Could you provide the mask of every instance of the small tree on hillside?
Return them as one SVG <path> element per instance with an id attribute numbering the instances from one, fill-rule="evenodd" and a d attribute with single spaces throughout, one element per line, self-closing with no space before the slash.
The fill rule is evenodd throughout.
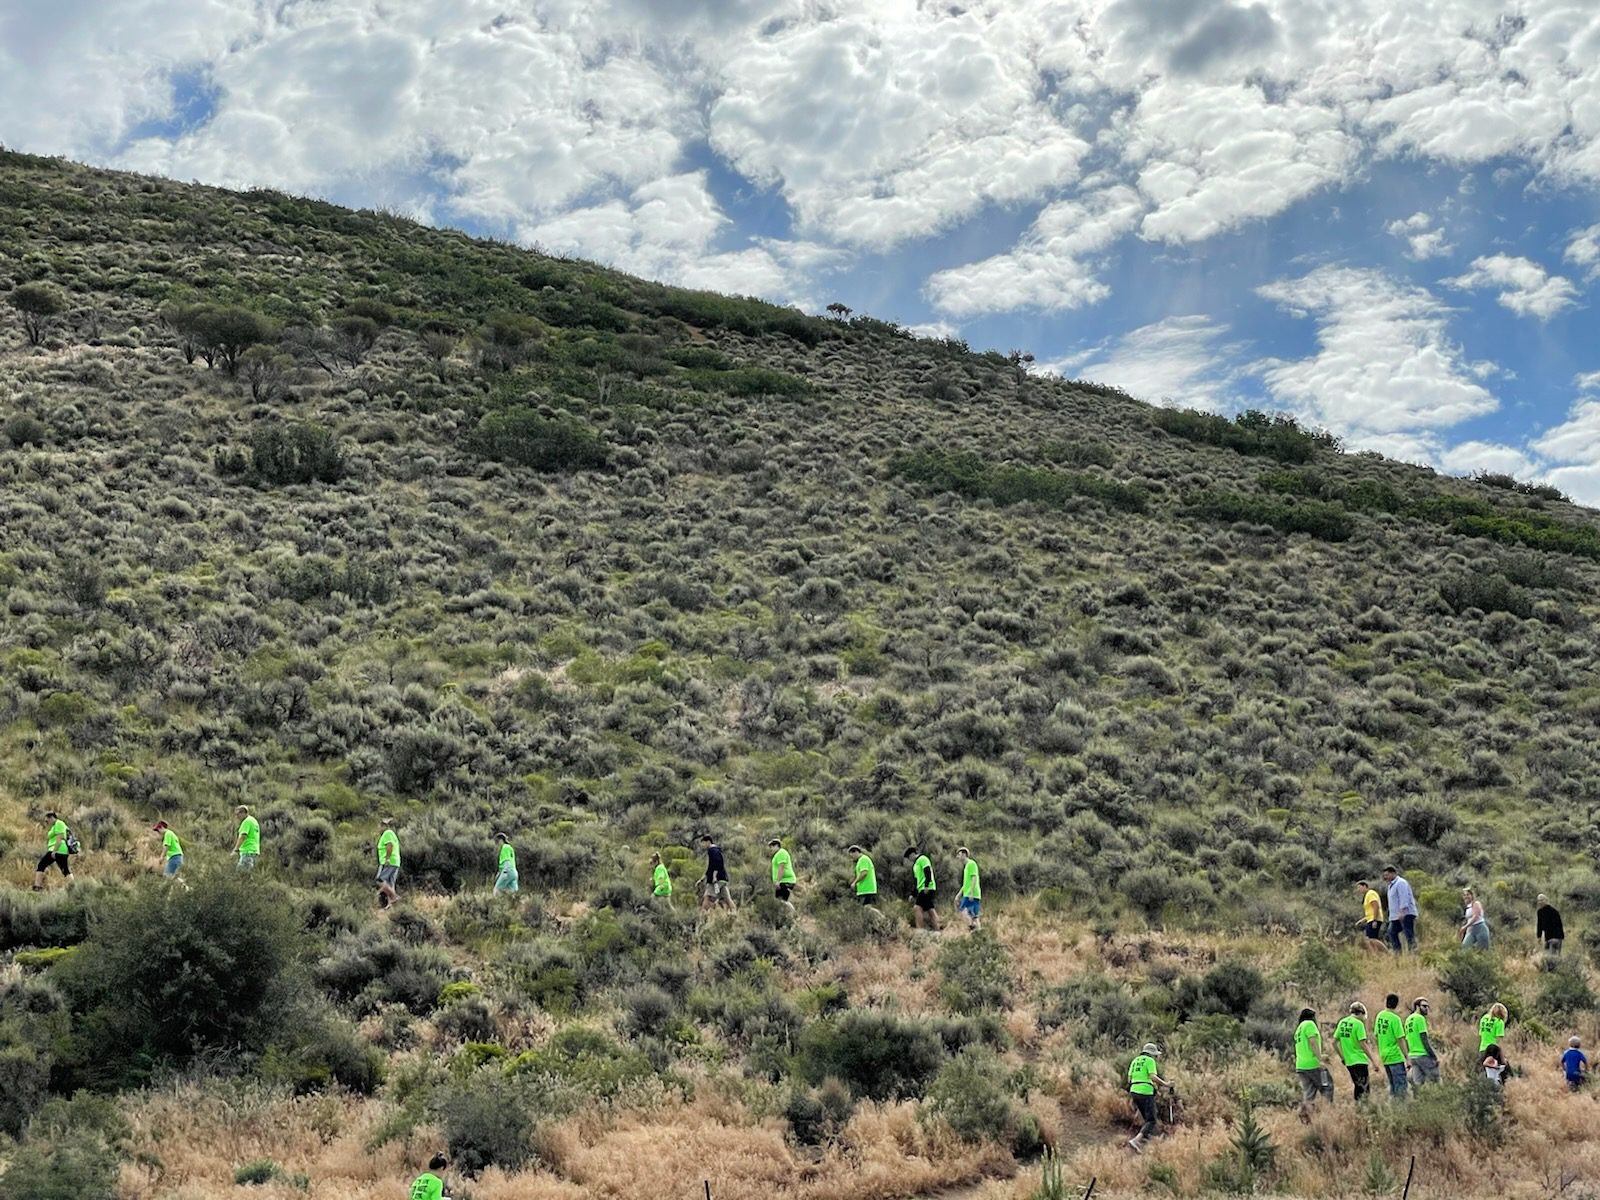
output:
<path id="1" fill-rule="evenodd" d="M 63 294 L 53 286 L 40 282 L 21 284 L 10 293 L 7 302 L 21 314 L 25 334 L 29 344 L 35 346 L 42 344 L 45 333 L 51 320 L 66 311 L 67 303 Z"/>
<path id="2" fill-rule="evenodd" d="M 835 319 L 842 321 L 848 319 L 851 315 L 853 311 L 850 307 L 839 302 L 829 303 L 826 309 Z"/>
<path id="3" fill-rule="evenodd" d="M 230 375 L 237 374 L 242 356 L 252 345 L 275 343 L 279 331 L 267 317 L 242 307 L 199 304 L 174 308 L 167 311 L 165 318 L 182 337 L 186 361 L 191 361 L 197 352 L 212 367 L 220 366 Z"/>
<path id="4" fill-rule="evenodd" d="M 267 345 L 254 345 L 245 351 L 240 360 L 240 373 L 248 385 L 252 400 L 258 403 L 271 403 L 281 397 L 294 365 L 293 358 Z"/>

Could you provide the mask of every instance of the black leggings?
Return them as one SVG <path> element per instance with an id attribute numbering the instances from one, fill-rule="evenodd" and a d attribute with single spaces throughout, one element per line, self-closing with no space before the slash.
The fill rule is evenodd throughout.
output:
<path id="1" fill-rule="evenodd" d="M 1133 1102 L 1143 1122 L 1139 1135 L 1140 1138 L 1148 1138 L 1155 1134 L 1157 1128 L 1156 1103 L 1154 1094 L 1130 1093 Z"/>
<path id="2" fill-rule="evenodd" d="M 71 876 L 70 859 L 69 854 L 51 852 L 47 851 L 37 863 L 36 871 L 41 873 L 46 871 L 53 865 L 57 866 L 63 876 Z"/>
<path id="3" fill-rule="evenodd" d="M 1359 1102 L 1367 1097 L 1369 1089 L 1369 1067 L 1365 1065 L 1346 1065 L 1354 1087 L 1354 1099 Z"/>

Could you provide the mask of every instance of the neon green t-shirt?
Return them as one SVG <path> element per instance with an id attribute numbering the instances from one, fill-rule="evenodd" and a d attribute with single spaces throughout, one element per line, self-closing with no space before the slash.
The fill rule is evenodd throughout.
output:
<path id="1" fill-rule="evenodd" d="M 1391 1010 L 1385 1009 L 1376 1016 L 1374 1026 L 1374 1036 L 1381 1063 L 1391 1065 L 1403 1062 L 1406 1056 L 1402 1043 L 1404 1032 L 1401 1020 L 1397 1014 Z"/>
<path id="2" fill-rule="evenodd" d="M 1298 1024 L 1295 1034 L 1296 1070 L 1314 1070 L 1322 1066 L 1319 1057 L 1321 1046 L 1320 1032 L 1315 1022 L 1309 1019 Z"/>
<path id="3" fill-rule="evenodd" d="M 65 822 L 58 819 L 52 824 L 47 833 L 47 853 L 64 854 L 68 852 L 67 841 L 68 828 Z"/>
<path id="4" fill-rule="evenodd" d="M 856 895 L 875 895 L 878 890 L 874 863 L 868 855 L 862 854 L 856 862 L 856 873 L 859 878 L 856 884 Z"/>
<path id="5" fill-rule="evenodd" d="M 1498 1043 L 1505 1033 L 1506 1025 L 1505 1020 L 1486 1014 L 1480 1019 L 1479 1026 L 1480 1044 L 1478 1053 L 1482 1054 L 1491 1045 Z"/>
<path id="6" fill-rule="evenodd" d="M 672 885 L 668 869 L 664 864 L 657 864 L 653 872 L 653 879 L 654 895 L 662 897 L 670 897 L 672 893 Z"/>
<path id="7" fill-rule="evenodd" d="M 176 834 L 169 828 L 163 832 L 163 847 L 167 858 L 182 855 L 183 851 L 181 844 Z"/>
<path id="8" fill-rule="evenodd" d="M 431 1173 L 424 1173 L 415 1180 L 411 1188 L 409 1200 L 442 1200 L 443 1194 L 443 1183 L 441 1179 Z"/>
<path id="9" fill-rule="evenodd" d="M 919 855 L 914 863 L 914 874 L 917 892 L 935 891 L 936 887 L 930 859 L 925 855 Z"/>
<path id="10" fill-rule="evenodd" d="M 1335 1040 L 1339 1048 L 1343 1063 L 1348 1066 L 1361 1065 L 1371 1065 L 1361 1044 L 1367 1035 L 1364 1023 L 1352 1013 L 1344 1018 L 1335 1027 Z"/>
<path id="11" fill-rule="evenodd" d="M 968 858 L 963 869 L 962 898 L 977 900 L 981 899 L 981 891 L 979 869 L 978 865 L 974 859 Z"/>
<path id="12" fill-rule="evenodd" d="M 516 870 L 515 850 L 511 844 L 505 843 L 500 847 L 497 866 L 499 871 L 503 872 L 509 869 Z"/>
<path id="13" fill-rule="evenodd" d="M 380 866 L 400 866 L 400 859 L 397 834 L 391 829 L 386 829 L 381 833 L 377 846 L 378 861 Z"/>
<path id="14" fill-rule="evenodd" d="M 1422 1036 L 1428 1032 L 1427 1018 L 1419 1011 L 1409 1014 L 1405 1019 L 1403 1025 L 1409 1051 L 1412 1056 L 1426 1056 L 1428 1051 Z"/>
<path id="15" fill-rule="evenodd" d="M 1155 1058 L 1142 1054 L 1133 1059 L 1128 1070 L 1129 1088 L 1131 1093 L 1143 1095 L 1153 1095 L 1155 1091 L 1154 1080 L 1159 1071 Z"/>
<path id="16" fill-rule="evenodd" d="M 258 855 L 260 850 L 260 829 L 258 821 L 252 816 L 246 816 L 239 826 L 238 833 L 241 839 L 239 853 L 243 855 Z"/>
<path id="17" fill-rule="evenodd" d="M 796 878 L 792 865 L 791 855 L 786 849 L 780 848 L 774 854 L 771 862 L 773 884 L 796 883 Z"/>

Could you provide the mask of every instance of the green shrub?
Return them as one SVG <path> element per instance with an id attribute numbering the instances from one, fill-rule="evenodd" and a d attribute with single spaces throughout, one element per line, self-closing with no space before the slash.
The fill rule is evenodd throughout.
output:
<path id="1" fill-rule="evenodd" d="M 995 1141 L 1009 1143 L 1017 1130 L 1021 1117 L 1006 1087 L 1004 1070 L 991 1052 L 973 1047 L 955 1056 L 942 1067 L 928 1089 L 924 1109 L 928 1115 L 944 1122 L 962 1140 L 975 1143 Z"/>
<path id="2" fill-rule="evenodd" d="M 1455 612 L 1460 613 L 1470 609 L 1476 609 L 1486 612 L 1506 612 L 1522 618 L 1529 618 L 1534 612 L 1534 600 L 1524 589 L 1513 584 L 1502 574 L 1465 573 L 1446 577 L 1439 587 L 1440 598 Z"/>
<path id="3" fill-rule="evenodd" d="M 1155 409 L 1150 417 L 1153 425 L 1167 433 L 1190 441 L 1226 447 L 1242 454 L 1269 457 L 1285 463 L 1305 463 L 1319 450 L 1339 450 L 1338 439 L 1326 431 L 1304 429 L 1293 417 L 1283 414 L 1267 414 L 1254 410 L 1245 411 L 1231 420 L 1220 415 L 1182 409 Z"/>
<path id="4" fill-rule="evenodd" d="M 656 1072 L 650 1060 L 642 1053 L 624 1048 L 598 1030 L 575 1025 L 560 1029 L 545 1047 L 519 1055 L 507 1067 L 511 1075 L 531 1074 L 548 1076 L 592 1097 L 613 1098 L 626 1086 L 652 1076 Z"/>
<path id="5" fill-rule="evenodd" d="M 234 1182 L 236 1186 L 259 1185 L 268 1183 L 280 1176 L 281 1170 L 275 1162 L 269 1159 L 257 1159 L 237 1167 L 234 1173 Z"/>
<path id="6" fill-rule="evenodd" d="M 1146 511 L 1149 496 L 1144 488 L 1093 475 L 1063 472 L 1046 469 L 994 466 L 971 452 L 922 451 L 898 456 L 889 463 L 890 473 L 937 491 L 948 491 L 971 497 L 988 499 L 1000 505 L 1031 502 L 1059 508 L 1075 497 L 1091 498 L 1113 508 L 1136 512 Z"/>
<path id="7" fill-rule="evenodd" d="M 1554 960 L 1543 974 L 1537 1004 L 1539 1011 L 1558 1017 L 1569 1017 L 1592 1012 L 1596 1006 L 1596 997 L 1588 982 L 1580 962 L 1570 960 Z"/>
<path id="8" fill-rule="evenodd" d="M 1134 1044 L 1137 1034 L 1137 1014 L 1132 995 L 1124 984 L 1100 973 L 1086 972 L 1073 977 L 1047 992 L 1040 1010 L 1040 1024 L 1048 1030 L 1076 1021 L 1082 1021 L 1087 1032 L 1094 1038 L 1117 1048 L 1126 1048 Z"/>
<path id="9" fill-rule="evenodd" d="M 70 1100 L 52 1099 L 29 1123 L 25 1141 L 10 1156 L 0 1180 L 0 1193 L 12 1200 L 116 1200 L 118 1173 L 129 1128 L 112 1100 L 84 1093 Z"/>
<path id="10" fill-rule="evenodd" d="M 1184 496 L 1185 509 L 1189 514 L 1213 520 L 1267 525 L 1287 533 L 1304 533 L 1321 540 L 1340 542 L 1350 539 L 1355 529 L 1354 520 L 1342 505 L 1315 501 L 1290 499 L 1282 500 L 1260 496 L 1210 490 L 1190 493 Z"/>
<path id="11" fill-rule="evenodd" d="M 465 1080 L 447 1086 L 435 1101 L 435 1109 L 454 1168 L 473 1178 L 492 1165 L 512 1172 L 526 1165 L 534 1156 L 532 1141 L 536 1113 L 544 1113 L 521 1080 L 494 1072 L 478 1072 Z"/>
<path id="12" fill-rule="evenodd" d="M 26 946 L 57 947 L 76 945 L 87 937 L 91 897 L 98 894 L 96 890 L 83 884 L 73 889 L 62 889 L 41 894 L 9 890 L 0 891 L 0 952 Z"/>
<path id="13" fill-rule="evenodd" d="M 258 480 L 273 485 L 304 484 L 314 482 L 336 482 L 343 477 L 346 469 L 345 452 L 331 431 L 315 423 L 303 422 L 287 425 L 272 425 L 254 432 L 249 440 L 251 469 Z"/>
<path id="14" fill-rule="evenodd" d="M 468 449 L 480 456 L 548 472 L 604 467 L 608 459 L 608 450 L 600 435 L 592 428 L 572 418 L 547 419 L 531 408 L 515 407 L 485 414 L 467 441 Z"/>
<path id="15" fill-rule="evenodd" d="M 73 1078 L 94 1087 L 118 1087 L 148 1079 L 157 1070 L 261 1042 L 279 1021 L 284 999 L 299 983 L 294 961 L 299 933 L 287 900 L 276 888 L 228 874 L 202 877 L 189 889 L 173 890 L 154 882 L 128 893 L 107 898 L 81 951 L 64 959 L 52 970 L 53 980 L 67 998 L 75 1018 L 68 1052 L 62 1056 Z"/>
<path id="16" fill-rule="evenodd" d="M 28 344 L 35 346 L 41 345 L 51 320 L 67 310 L 67 300 L 63 293 L 52 285 L 42 282 L 31 282 L 18 285 L 8 294 L 7 304 L 20 314 Z"/>
<path id="17" fill-rule="evenodd" d="M 937 967 L 941 974 L 940 999 L 951 1011 L 967 1014 L 1010 1007 L 1013 984 L 1010 959 L 1003 945 L 986 929 L 968 937 L 948 942 L 938 955 Z"/>
<path id="18" fill-rule="evenodd" d="M 1465 1016 L 1476 1017 L 1491 1004 L 1499 1002 L 1514 1010 L 1517 1001 L 1509 977 L 1493 954 L 1457 946 L 1446 953 L 1437 967 L 1439 986 L 1453 999 L 1458 1010 Z"/>
<path id="19" fill-rule="evenodd" d="M 824 1079 L 820 1087 L 812 1089 L 797 1086 L 790 1094 L 784 1110 L 794 1139 L 802 1145 L 819 1146 L 837 1139 L 853 1114 L 856 1103 L 848 1087 L 838 1079 Z"/>
<path id="20" fill-rule="evenodd" d="M 48 437 L 48 429 L 43 422 L 31 415 L 18 413 L 7 418 L 0 430 L 13 447 L 20 447 L 26 445 L 43 445 Z"/>
<path id="21" fill-rule="evenodd" d="M 943 1061 L 944 1051 L 938 1036 L 923 1023 L 890 1013 L 853 1010 L 827 1021 L 813 1022 L 800 1036 L 799 1055 L 803 1070 L 816 1083 L 832 1075 L 845 1083 L 855 1095 L 881 1101 L 909 1097 L 921 1097 Z"/>

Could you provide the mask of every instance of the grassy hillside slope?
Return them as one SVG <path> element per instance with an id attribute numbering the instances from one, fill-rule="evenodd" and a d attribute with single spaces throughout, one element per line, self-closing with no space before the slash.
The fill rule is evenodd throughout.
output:
<path id="1" fill-rule="evenodd" d="M 471 1185 L 473 1196 L 632 1194 L 619 1162 L 665 1144 L 674 1196 L 739 1146 L 736 1179 L 779 1195 L 904 1195 L 1009 1169 L 1044 1133 L 1120 1186 L 1200 1190 L 1225 1151 L 1239 1087 L 1253 1082 L 1282 1142 L 1281 1182 L 1313 1195 L 1360 1189 L 1371 1162 L 1422 1146 L 1463 1187 L 1507 1185 L 1457 1134 L 1326 1117 L 1309 1149 L 1285 1124 L 1281 1050 L 1291 1006 L 1433 986 L 1432 968 L 1356 961 L 1350 880 L 1398 861 L 1416 886 L 1432 947 L 1449 940 L 1461 883 L 1477 884 L 1501 942 L 1529 944 L 1534 893 L 1559 896 L 1579 958 L 1594 909 L 1597 517 L 1542 490 L 1453 479 L 1338 448 L 1291 423 L 1164 413 L 1112 390 L 1028 377 L 1019 364 L 862 318 L 847 322 L 645 283 L 591 266 L 269 192 L 227 193 L 9 154 L 0 156 L 0 295 L 40 283 L 63 300 L 33 346 L 10 308 L 0 339 L 0 839 L 6 884 L 26 889 L 52 807 L 85 841 L 75 894 L 0 892 L 0 949 L 72 945 L 144 904 L 158 816 L 182 833 L 196 887 L 170 919 L 203 931 L 247 901 L 224 879 L 238 802 L 254 806 L 264 826 L 264 882 L 292 918 L 283 968 L 312 1017 L 155 1045 L 97 1075 L 72 1065 L 73 1033 L 108 1004 L 83 955 L 7 968 L 10 1038 L 36 1101 L 0 1123 L 19 1133 L 51 1091 L 124 1089 L 123 1194 L 219 1196 L 268 1128 L 292 1128 L 318 1195 L 390 1195 L 427 1145 L 506 1107 L 550 1113 L 537 1130 L 505 1129 L 489 1160 L 542 1166 Z M 929 848 L 952 895 L 958 843 L 979 857 L 995 938 L 923 940 L 876 930 L 846 904 L 853 842 L 873 850 L 887 893 L 907 890 L 902 847 Z M 1108 1158 L 1127 1048 L 1148 1035 L 1187 1044 L 1195 1141 L 1162 1173 Z M 800 923 L 768 903 L 722 921 L 640 913 L 651 850 L 662 850 L 687 900 L 700 829 L 718 833 L 743 894 L 763 894 L 767 837 L 783 836 L 802 875 Z M 1519 994 L 1527 1054 L 1547 1057 L 1538 1026 L 1593 1015 L 1581 970 L 1537 978 L 1522 964 L 1488 986 Z M 402 829 L 407 908 L 375 918 L 366 887 L 380 813 Z M 901 1086 L 850 1078 L 862 1038 L 914 1058 L 931 1028 L 928 1070 Z M 524 905 L 490 904 L 496 828 L 518 845 Z M 175 1184 L 172 1138 L 217 1146 Z M 968 1094 L 995 1100 L 975 1117 L 951 1113 Z M 1586 1129 L 1582 1096 L 1558 1117 Z"/>

